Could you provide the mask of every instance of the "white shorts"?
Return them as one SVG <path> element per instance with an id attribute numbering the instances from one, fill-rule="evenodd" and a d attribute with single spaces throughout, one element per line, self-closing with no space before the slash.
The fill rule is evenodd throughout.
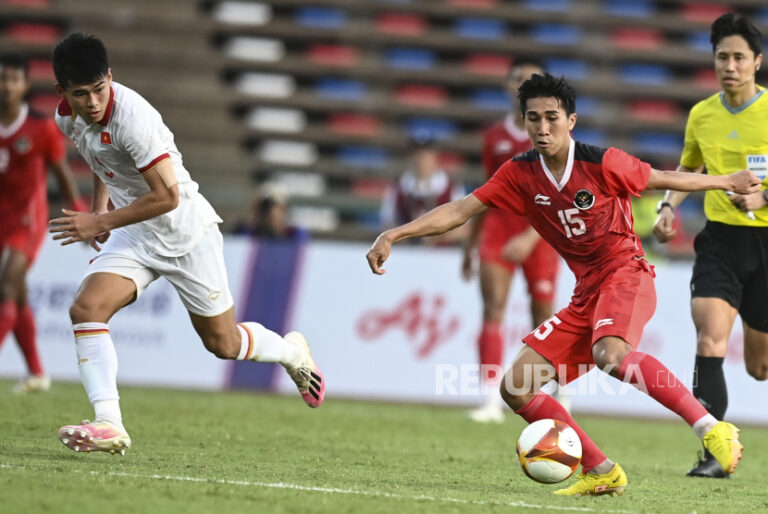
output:
<path id="1" fill-rule="evenodd" d="M 91 263 L 85 276 L 96 273 L 112 273 L 131 279 L 136 285 L 136 299 L 140 297 L 148 285 L 161 276 L 165 278 L 173 285 L 186 309 L 191 313 L 202 316 L 211 317 L 221 314 L 230 309 L 234 303 L 229 287 L 223 251 L 223 238 L 216 224 L 211 224 L 198 244 L 188 253 L 179 257 L 165 257 L 149 252 L 135 244 L 118 230 L 112 233 L 100 252 Z"/>

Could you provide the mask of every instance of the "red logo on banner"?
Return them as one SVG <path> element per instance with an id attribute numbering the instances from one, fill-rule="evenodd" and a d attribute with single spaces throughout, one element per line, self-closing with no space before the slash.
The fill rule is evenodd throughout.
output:
<path id="1" fill-rule="evenodd" d="M 407 334 L 410 343 L 416 346 L 418 358 L 424 358 L 433 352 L 439 345 L 448 341 L 457 331 L 460 325 L 460 318 L 456 315 L 449 315 L 445 313 L 445 297 L 439 294 L 427 299 L 424 294 L 417 292 L 411 294 L 391 311 L 377 310 L 368 311 L 362 315 L 357 324 L 358 335 L 363 339 L 371 340 L 379 338 L 390 329 L 401 329 Z"/>

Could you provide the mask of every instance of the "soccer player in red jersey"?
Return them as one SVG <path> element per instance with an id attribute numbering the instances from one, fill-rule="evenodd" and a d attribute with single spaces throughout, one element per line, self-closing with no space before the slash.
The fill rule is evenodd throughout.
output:
<path id="1" fill-rule="evenodd" d="M 552 247 L 533 229 L 524 217 L 496 208 L 490 208 L 473 219 L 469 235 L 465 242 L 462 272 L 465 279 L 470 279 L 474 271 L 474 254 L 479 242 L 479 277 L 483 306 L 483 320 L 478 342 L 481 377 L 490 394 L 484 404 L 469 413 L 470 419 L 480 422 L 503 422 L 503 403 L 497 391 L 501 376 L 499 372 L 503 363 L 504 347 L 502 324 L 513 275 L 519 266 L 524 276 L 530 297 L 530 310 L 533 326 L 538 326 L 553 314 L 555 283 L 559 265 L 559 257 Z M 519 109 L 513 108 L 503 120 L 491 126 L 484 134 L 482 161 L 488 179 L 508 160 L 531 149 L 531 142 L 525 129 L 524 121 Z M 518 58 L 510 69 L 506 79 L 506 88 L 513 98 L 520 85 L 534 74 L 543 72 L 542 66 L 536 61 Z"/>
<path id="2" fill-rule="evenodd" d="M 736 427 L 711 416 L 686 387 L 657 359 L 636 349 L 656 304 L 653 267 L 646 261 L 638 236 L 634 233 L 630 197 L 639 195 L 644 189 L 671 189 L 685 191 L 720 189 L 748 195 L 759 190 L 760 180 L 749 170 L 717 176 L 658 170 L 616 148 L 603 149 L 573 141 L 569 135 L 576 122 L 575 103 L 576 93 L 565 80 L 546 75 L 535 75 L 521 85 L 517 96 L 534 149 L 504 164 L 488 182 L 463 199 L 440 206 L 409 223 L 381 233 L 366 256 L 373 273 L 382 274 L 393 243 L 408 238 L 438 234 L 451 229 L 492 206 L 525 216 L 538 233 L 556 249 L 576 276 L 577 284 L 570 304 L 525 337 L 524 344 L 504 378 L 500 391 L 506 403 L 529 423 L 542 419 L 558 419 L 569 424 L 579 435 L 583 446 L 582 473 L 572 485 L 554 494 L 579 496 L 623 493 L 628 479 L 621 466 L 607 458 L 560 404 L 540 389 L 543 383 L 555 379 L 568 384 L 593 366 L 639 389 L 685 419 L 727 473 L 734 472 L 743 451 Z"/>
<path id="3" fill-rule="evenodd" d="M 12 330 L 28 365 L 29 375 L 13 389 L 18 392 L 45 391 L 50 387 L 50 381 L 42 366 L 36 343 L 36 333 L 33 313 L 27 302 L 26 275 L 42 244 L 47 230 L 48 215 L 46 166 L 53 170 L 64 197 L 75 210 L 82 210 L 83 205 L 79 197 L 66 161 L 62 136 L 52 120 L 30 110 L 25 98 L 30 88 L 27 60 L 19 54 L 0 55 L 0 217 L 3 221 L 0 225 L 0 345 Z"/>

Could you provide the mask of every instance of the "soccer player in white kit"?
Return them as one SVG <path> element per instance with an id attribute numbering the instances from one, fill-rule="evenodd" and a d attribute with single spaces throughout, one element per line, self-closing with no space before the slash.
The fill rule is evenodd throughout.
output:
<path id="1" fill-rule="evenodd" d="M 254 322 L 237 323 L 227 279 L 223 253 L 223 239 L 217 225 L 222 221 L 198 189 L 184 165 L 171 133 L 156 110 L 138 93 L 113 81 L 106 50 L 101 40 L 75 32 L 58 43 L 53 52 L 53 67 L 61 100 L 54 119 L 64 134 L 71 139 L 93 171 L 94 190 L 90 214 L 63 210 L 64 216 L 50 221 L 54 238 L 65 245 L 81 241 L 90 242 L 100 252 L 92 262 L 70 308 L 80 376 L 95 412 L 95 421 L 61 427 L 58 439 L 75 451 L 102 451 L 124 454 L 131 441 L 123 425 L 116 382 L 117 358 L 107 323 L 117 311 L 136 300 L 150 283 L 162 275 L 174 286 L 189 314 L 194 327 L 207 349 L 219 358 L 281 363 L 296 384 L 303 399 L 312 408 L 323 403 L 325 388 L 323 376 L 311 357 L 305 338 L 296 331 L 283 337 Z M 115 209 L 107 210 L 110 199 Z"/>

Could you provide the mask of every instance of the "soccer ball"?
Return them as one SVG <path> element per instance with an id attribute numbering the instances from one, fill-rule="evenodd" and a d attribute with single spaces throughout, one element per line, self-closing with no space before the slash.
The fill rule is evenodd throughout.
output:
<path id="1" fill-rule="evenodd" d="M 580 462 L 582 454 L 582 448 L 580 440 L 574 429 L 562 421 L 551 419 L 543 419 L 530 424 L 522 431 L 517 444 L 517 456 L 523 471 L 528 477 L 540 483 L 551 484 L 557 483 L 567 479 L 575 472 Z"/>

